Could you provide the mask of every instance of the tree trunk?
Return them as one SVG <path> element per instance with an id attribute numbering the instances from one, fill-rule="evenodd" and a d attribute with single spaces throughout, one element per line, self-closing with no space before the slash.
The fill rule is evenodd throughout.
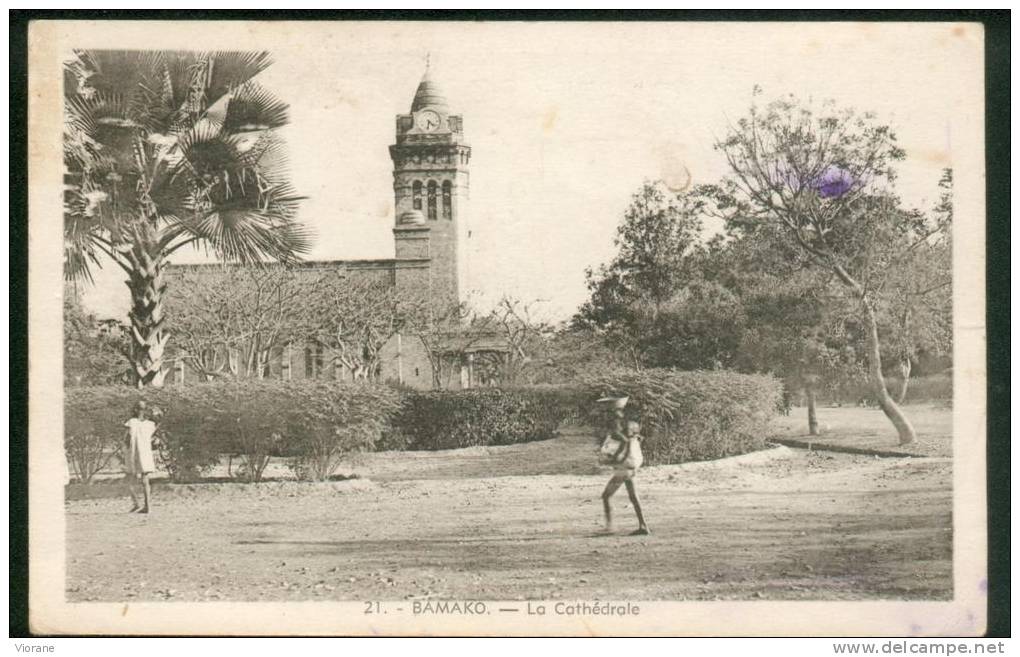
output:
<path id="1" fill-rule="evenodd" d="M 878 323 L 864 288 L 839 265 L 835 265 L 832 270 L 842 282 L 853 291 L 861 306 L 866 333 L 867 353 L 869 376 L 876 402 L 897 430 L 900 445 L 912 444 L 916 437 L 913 426 L 888 392 L 882 372 L 882 365 L 878 332 Z"/>
<path id="2" fill-rule="evenodd" d="M 877 320 L 870 304 L 866 297 L 860 299 L 866 322 L 868 361 L 870 377 L 876 401 L 897 430 L 900 444 L 904 445 L 912 443 L 916 437 L 915 430 L 910 422 L 888 392 L 882 372 L 882 367 Z"/>
<path id="3" fill-rule="evenodd" d="M 902 378 L 902 384 L 896 400 L 897 404 L 903 404 L 905 400 L 908 389 L 909 380 L 912 369 L 912 364 L 908 356 L 901 360 L 900 366 L 900 370 Z"/>
<path id="4" fill-rule="evenodd" d="M 257 377 L 257 367 L 258 363 L 257 350 L 257 338 L 253 338 L 252 343 L 248 346 L 245 361 L 245 377 L 248 378 Z"/>
<path id="5" fill-rule="evenodd" d="M 816 395 L 814 386 L 811 382 L 806 385 L 807 408 L 809 431 L 809 435 L 815 436 L 819 435 L 818 428 L 818 424 L 816 410 Z"/>
<path id="6" fill-rule="evenodd" d="M 266 379 L 269 373 L 269 367 L 271 355 L 271 351 L 260 349 L 256 355 L 256 374 L 258 379 Z"/>
<path id="7" fill-rule="evenodd" d="M 134 267 L 126 282 L 131 294 L 132 305 L 129 314 L 132 344 L 131 357 L 136 385 L 140 388 L 148 386 L 159 388 L 163 386 L 165 375 L 162 362 L 170 333 L 164 330 L 164 307 L 163 302 L 166 285 L 163 279 L 162 267 L 163 263 L 161 257 L 148 257 L 143 254 L 133 260 Z"/>

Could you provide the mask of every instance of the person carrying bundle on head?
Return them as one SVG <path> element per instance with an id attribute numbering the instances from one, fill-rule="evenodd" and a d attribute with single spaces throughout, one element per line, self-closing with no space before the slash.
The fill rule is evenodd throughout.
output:
<path id="1" fill-rule="evenodd" d="M 616 397 L 608 396 L 599 399 L 597 403 L 602 404 L 605 410 L 605 432 L 600 451 L 600 462 L 605 465 L 612 465 L 614 473 L 602 494 L 605 519 L 605 532 L 611 532 L 613 527 L 610 499 L 621 485 L 625 486 L 640 525 L 631 535 L 649 535 L 650 531 L 645 521 L 634 482 L 634 476 L 643 463 L 641 445 L 640 424 L 633 418 L 628 419 L 625 411 L 629 398 L 625 396 Z"/>

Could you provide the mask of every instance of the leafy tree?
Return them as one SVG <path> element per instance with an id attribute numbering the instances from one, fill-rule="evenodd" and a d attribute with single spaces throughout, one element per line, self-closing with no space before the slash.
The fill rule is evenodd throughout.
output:
<path id="1" fill-rule="evenodd" d="M 617 254 L 610 262 L 585 272 L 590 296 L 572 320 L 573 329 L 584 331 L 595 331 L 616 351 L 637 366 L 649 363 L 660 365 L 674 365 L 661 349 L 652 354 L 647 351 L 648 345 L 659 346 L 664 332 L 677 327 L 677 312 L 686 310 L 701 297 L 695 292 L 685 294 L 680 291 L 689 282 L 699 278 L 699 267 L 704 251 L 701 235 L 703 199 L 697 191 L 675 193 L 660 182 L 647 182 L 634 195 L 614 238 Z"/>
<path id="2" fill-rule="evenodd" d="M 712 370 L 732 367 L 737 357 L 745 319 L 739 296 L 718 282 L 699 278 L 690 281 L 657 309 L 639 305 L 635 308 L 633 327 L 642 359 L 648 366 L 673 367 L 685 370 Z"/>
<path id="3" fill-rule="evenodd" d="M 593 331 L 566 326 L 545 337 L 541 342 L 529 374 L 529 383 L 540 384 L 555 384 L 581 381 L 586 374 L 602 369 L 617 368 L 632 365 L 632 361 L 610 346 L 603 337 Z"/>
<path id="4" fill-rule="evenodd" d="M 65 121 L 64 140 L 65 196 L 64 210 L 65 274 L 70 279 L 87 279 L 104 254 L 125 272 L 131 297 L 130 326 L 132 370 L 138 386 L 162 386 L 164 352 L 171 334 L 164 308 L 166 258 L 187 245 L 205 247 L 224 260 L 250 263 L 268 259 L 290 261 L 310 247 L 309 235 L 295 220 L 299 199 L 287 179 L 286 163 L 276 130 L 287 123 L 287 106 L 252 80 L 272 63 L 266 52 L 222 52 L 78 51 L 65 68 Z"/>
<path id="5" fill-rule="evenodd" d="M 936 240 L 920 242 L 900 259 L 893 263 L 877 309 L 884 354 L 896 365 L 902 382 L 896 397 L 897 404 L 905 401 L 913 365 L 923 354 L 940 356 L 952 353 L 952 241 L 950 237 L 952 218 L 952 171 L 946 168 L 939 183 L 941 191 L 940 199 L 933 212 L 934 222 L 945 227 Z"/>
<path id="6" fill-rule="evenodd" d="M 654 316 L 675 293 L 676 289 L 693 273 L 695 257 L 702 251 L 700 214 L 702 202 L 697 194 L 674 193 L 661 182 L 646 182 L 634 196 L 614 239 L 618 252 L 612 261 L 596 270 L 588 269 L 586 273 L 588 287 L 592 295 L 578 313 L 577 325 L 608 328 L 627 316 L 627 307 L 636 302 L 647 304 Z"/>
<path id="7" fill-rule="evenodd" d="M 129 347 L 123 327 L 119 325 L 103 326 L 94 315 L 87 313 L 78 301 L 73 290 L 65 290 L 63 305 L 63 364 L 65 385 L 104 385 L 124 381 L 129 371 L 129 362 L 127 356 Z"/>
<path id="8" fill-rule="evenodd" d="M 876 298 L 891 266 L 944 228 L 914 212 L 905 212 L 893 192 L 894 164 L 905 157 L 890 127 L 877 122 L 872 114 L 860 114 L 828 104 L 816 109 L 787 96 L 762 108 L 753 103 L 748 115 L 729 127 L 726 136 L 715 145 L 726 157 L 730 172 L 715 191 L 717 206 L 733 230 L 767 224 L 791 247 L 795 247 L 811 266 L 832 275 L 854 301 L 860 324 L 865 333 L 868 370 L 875 400 L 897 430 L 902 445 L 915 440 L 915 429 L 888 391 L 884 380 Z"/>
<path id="9" fill-rule="evenodd" d="M 730 330 L 738 342 L 725 366 L 743 371 L 769 373 L 782 378 L 788 395 L 795 390 L 803 391 L 806 402 L 809 434 L 818 433 L 816 398 L 822 388 L 838 386 L 861 376 L 860 354 L 851 344 L 853 340 L 841 296 L 833 293 L 831 274 L 810 266 L 801 253 L 785 244 L 782 233 L 769 224 L 752 224 L 730 231 L 726 236 L 716 236 L 709 241 L 702 268 L 703 275 L 723 286 L 735 297 L 740 309 L 739 322 L 716 329 L 722 334 Z"/>
<path id="10" fill-rule="evenodd" d="M 738 369 L 773 374 L 783 379 L 787 388 L 804 390 L 807 408 L 809 435 L 818 435 L 816 396 L 823 384 L 834 385 L 860 375 L 859 355 L 850 343 L 851 339 L 839 313 L 833 312 L 831 301 L 827 299 L 825 282 L 807 271 L 794 276 L 781 278 L 764 276 L 755 287 L 745 292 L 742 302 L 746 317 L 746 325 L 742 333 L 736 364 Z"/>

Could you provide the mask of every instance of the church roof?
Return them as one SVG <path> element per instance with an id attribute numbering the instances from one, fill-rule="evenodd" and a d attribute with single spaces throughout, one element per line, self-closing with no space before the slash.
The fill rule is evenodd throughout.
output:
<path id="1" fill-rule="evenodd" d="M 432 79 L 430 68 L 427 66 L 424 74 L 415 94 L 411 108 L 412 113 L 428 107 L 440 110 L 444 112 L 448 111 L 447 102 L 445 96 L 440 89 L 437 83 Z"/>

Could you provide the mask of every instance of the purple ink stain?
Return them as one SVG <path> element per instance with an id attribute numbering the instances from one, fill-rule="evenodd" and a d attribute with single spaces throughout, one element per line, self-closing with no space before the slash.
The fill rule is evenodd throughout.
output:
<path id="1" fill-rule="evenodd" d="M 811 182 L 810 186 L 823 198 L 837 198 L 842 196 L 848 192 L 853 185 L 853 180 L 851 175 L 847 172 L 837 167 L 828 167 L 825 171 Z"/>
<path id="2" fill-rule="evenodd" d="M 821 173 L 813 177 L 800 174 L 788 166 L 778 166 L 772 177 L 774 185 L 786 187 L 796 193 L 806 189 L 815 191 L 821 198 L 837 198 L 846 194 L 854 185 L 854 178 L 850 173 L 836 166 L 829 166 Z"/>
<path id="3" fill-rule="evenodd" d="M 988 588 L 988 584 L 987 579 L 981 579 L 978 586 L 980 592 L 985 593 L 987 593 Z"/>

